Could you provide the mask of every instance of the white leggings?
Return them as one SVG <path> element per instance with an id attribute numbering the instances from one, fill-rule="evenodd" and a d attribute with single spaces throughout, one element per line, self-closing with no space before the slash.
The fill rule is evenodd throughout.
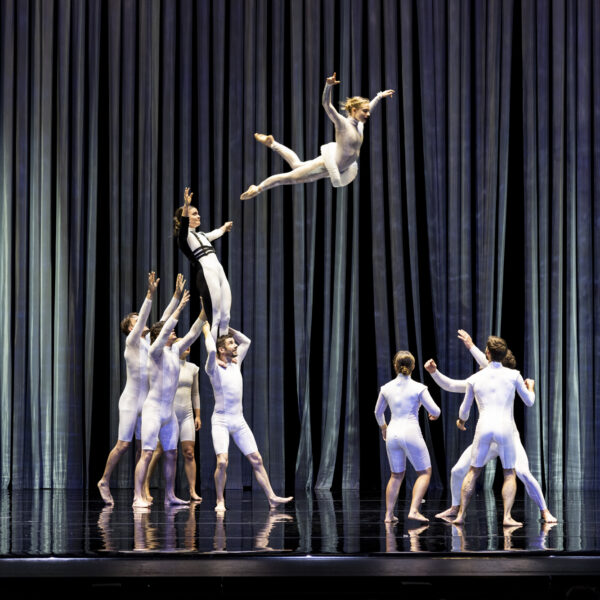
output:
<path id="1" fill-rule="evenodd" d="M 517 477 L 522 481 L 528 494 L 541 511 L 546 510 L 547 506 L 540 485 L 533 476 L 529 469 L 528 457 L 522 444 L 518 432 L 516 432 L 514 438 L 516 453 L 516 458 L 515 469 Z M 460 503 L 461 491 L 463 480 L 471 466 L 472 444 L 463 453 L 451 471 L 451 483 L 452 505 L 457 507 Z M 490 445 L 488 453 L 485 458 L 484 464 L 499 456 L 497 444 L 494 443 Z"/>
<path id="2" fill-rule="evenodd" d="M 227 334 L 229 329 L 230 315 L 232 300 L 231 289 L 225 273 L 222 266 L 214 254 L 210 254 L 200 259 L 204 279 L 209 293 L 212 306 L 212 313 L 211 334 L 215 340 L 221 335 Z M 202 295 L 201 285 L 197 282 L 199 293 Z"/>
<path id="3" fill-rule="evenodd" d="M 314 159 L 307 161 L 301 161 L 295 152 L 282 144 L 275 142 L 271 145 L 271 149 L 277 152 L 290 166 L 293 170 L 288 172 L 274 175 L 266 179 L 258 185 L 261 192 L 280 185 L 309 183 L 329 176 L 323 158 L 320 156 Z"/>

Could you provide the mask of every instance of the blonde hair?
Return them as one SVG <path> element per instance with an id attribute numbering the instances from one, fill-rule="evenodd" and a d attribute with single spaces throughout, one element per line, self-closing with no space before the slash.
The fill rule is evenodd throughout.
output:
<path id="1" fill-rule="evenodd" d="M 393 359 L 393 365 L 396 373 L 404 375 L 410 375 L 414 369 L 415 365 L 415 361 L 414 357 L 410 352 L 406 351 L 398 351 L 395 355 Z"/>
<path id="2" fill-rule="evenodd" d="M 355 97 L 348 98 L 343 102 L 341 103 L 341 107 L 347 114 L 351 114 L 352 110 L 357 108 L 364 104 L 370 104 L 370 100 L 366 98 L 358 96 L 353 96 Z"/>

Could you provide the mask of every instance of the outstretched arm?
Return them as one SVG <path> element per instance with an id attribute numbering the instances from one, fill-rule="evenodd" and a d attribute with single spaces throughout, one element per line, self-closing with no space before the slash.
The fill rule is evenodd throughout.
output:
<path id="1" fill-rule="evenodd" d="M 220 227 L 205 234 L 206 238 L 211 242 L 219 238 L 225 234 L 225 233 L 230 232 L 233 226 L 233 221 L 229 221 L 225 223 Z"/>
<path id="2" fill-rule="evenodd" d="M 160 279 L 156 277 L 156 273 L 153 271 L 148 274 L 148 287 L 146 296 L 138 314 L 138 318 L 134 326 L 128 335 L 125 343 L 136 342 L 141 336 L 145 328 L 151 309 L 153 296 L 158 286 Z"/>
<path id="3" fill-rule="evenodd" d="M 478 364 L 482 367 L 487 367 L 489 363 L 488 362 L 484 352 L 483 352 L 474 344 L 470 335 L 464 329 L 459 329 L 457 337 L 463 342 L 465 346 L 469 351 Z"/>
<path id="4" fill-rule="evenodd" d="M 202 332 L 204 336 L 205 340 L 205 346 L 207 353 L 207 359 L 206 363 L 205 368 L 206 373 L 210 376 L 214 373 L 216 366 L 216 354 L 217 350 L 215 341 L 211 333 L 210 323 L 207 321 L 205 321 L 202 327 Z"/>
<path id="5" fill-rule="evenodd" d="M 345 119 L 334 107 L 331 100 L 333 86 L 341 83 L 336 78 L 336 73 L 334 72 L 332 76 L 326 79 L 326 82 L 322 97 L 322 104 L 325 111 L 331 121 L 332 121 L 336 128 L 342 127 L 345 121 Z"/>
<path id="6" fill-rule="evenodd" d="M 235 341 L 238 345 L 237 354 L 237 359 L 239 364 L 241 364 L 245 357 L 249 349 L 251 342 L 251 340 L 242 333 L 230 327 L 229 330 L 230 334 L 234 337 Z"/>
<path id="7" fill-rule="evenodd" d="M 185 288 L 186 281 L 181 273 L 177 275 L 175 288 L 174 293 L 169 303 L 165 309 L 159 321 L 165 321 L 172 315 L 176 308 L 180 300 L 182 295 Z"/>
<path id="8" fill-rule="evenodd" d="M 425 368 L 439 387 L 448 392 L 457 393 L 464 393 L 466 390 L 466 380 L 458 380 L 452 379 L 444 375 L 437 369 L 437 365 L 433 359 L 429 359 L 425 364 Z"/>
<path id="9" fill-rule="evenodd" d="M 395 90 L 387 90 L 378 92 L 376 96 L 371 100 L 369 104 L 369 109 L 371 113 L 372 111 L 382 98 L 385 98 L 392 97 L 395 92 Z"/>

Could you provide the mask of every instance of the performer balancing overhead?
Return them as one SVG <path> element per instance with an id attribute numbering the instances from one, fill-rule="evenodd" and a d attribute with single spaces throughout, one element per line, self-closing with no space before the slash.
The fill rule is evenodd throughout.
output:
<path id="1" fill-rule="evenodd" d="M 329 177 L 334 187 L 344 187 L 355 179 L 358 171 L 357 161 L 363 140 L 364 124 L 381 98 L 392 97 L 394 90 L 381 91 L 371 100 L 358 96 L 346 99 L 342 109 L 349 115 L 345 118 L 334 108 L 331 102 L 332 87 L 340 83 L 334 74 L 327 78 L 322 98 L 322 104 L 328 116 L 335 126 L 335 141 L 321 146 L 321 156 L 304 162 L 289 148 L 275 141 L 272 135 L 255 133 L 256 140 L 277 152 L 291 167 L 292 171 L 271 176 L 258 185 L 252 185 L 240 197 L 242 201 L 253 198 L 262 192 L 277 186 L 306 183 Z"/>

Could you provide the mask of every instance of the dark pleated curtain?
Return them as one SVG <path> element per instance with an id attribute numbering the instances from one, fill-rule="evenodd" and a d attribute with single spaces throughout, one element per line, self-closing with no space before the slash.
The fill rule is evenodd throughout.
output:
<path id="1" fill-rule="evenodd" d="M 328 506 L 327 489 L 377 484 L 388 475 L 387 459 L 372 414 L 378 388 L 392 377 L 391 358 L 399 348 L 409 348 L 418 360 L 414 378 L 427 383 L 444 411 L 440 422 L 421 422 L 434 464 L 433 486 L 444 485 L 450 468 L 473 435 L 459 433 L 454 424 L 460 397 L 438 392 L 421 366 L 431 356 L 448 376 L 466 378 L 476 367 L 455 337 L 457 328 L 466 328 L 482 348 L 489 333 L 506 335 L 525 375 L 537 379 L 538 400 L 533 409 L 516 411 L 533 472 L 553 494 L 566 485 L 598 485 L 599 412 L 596 406 L 600 332 L 598 215 L 600 42 L 600 13 L 596 2 L 329 0 L 133 1 L 3 0 L 0 4 L 0 348 L 0 466 L 3 487 L 78 487 L 96 481 L 117 434 L 119 396 L 126 380 L 119 320 L 142 304 L 149 269 L 162 278 L 151 319 L 157 319 L 171 297 L 176 273 L 192 274 L 172 240 L 172 215 L 190 185 L 206 231 L 234 220 L 234 230 L 215 243 L 233 291 L 232 324 L 254 340 L 244 366 L 244 409 L 275 487 L 319 488 L 319 503 Z M 254 131 L 270 133 L 307 160 L 335 133 L 320 104 L 325 77 L 335 71 L 342 84 L 334 89 L 334 100 L 394 88 L 396 95 L 379 103 L 366 126 L 358 178 L 348 187 L 335 189 L 327 182 L 281 187 L 242 204 L 238 196 L 249 185 L 288 168 L 277 154 L 253 140 Z M 210 430 L 213 391 L 201 373 L 202 420 L 198 452 L 201 486 L 211 486 L 214 460 Z M 228 487 L 253 485 L 248 462 L 231 450 Z M 134 455 L 129 454 L 112 477 L 115 488 L 131 486 Z M 195 297 L 178 326 L 183 334 L 200 310 Z M 206 356 L 199 342 L 191 358 L 202 366 Z"/>

